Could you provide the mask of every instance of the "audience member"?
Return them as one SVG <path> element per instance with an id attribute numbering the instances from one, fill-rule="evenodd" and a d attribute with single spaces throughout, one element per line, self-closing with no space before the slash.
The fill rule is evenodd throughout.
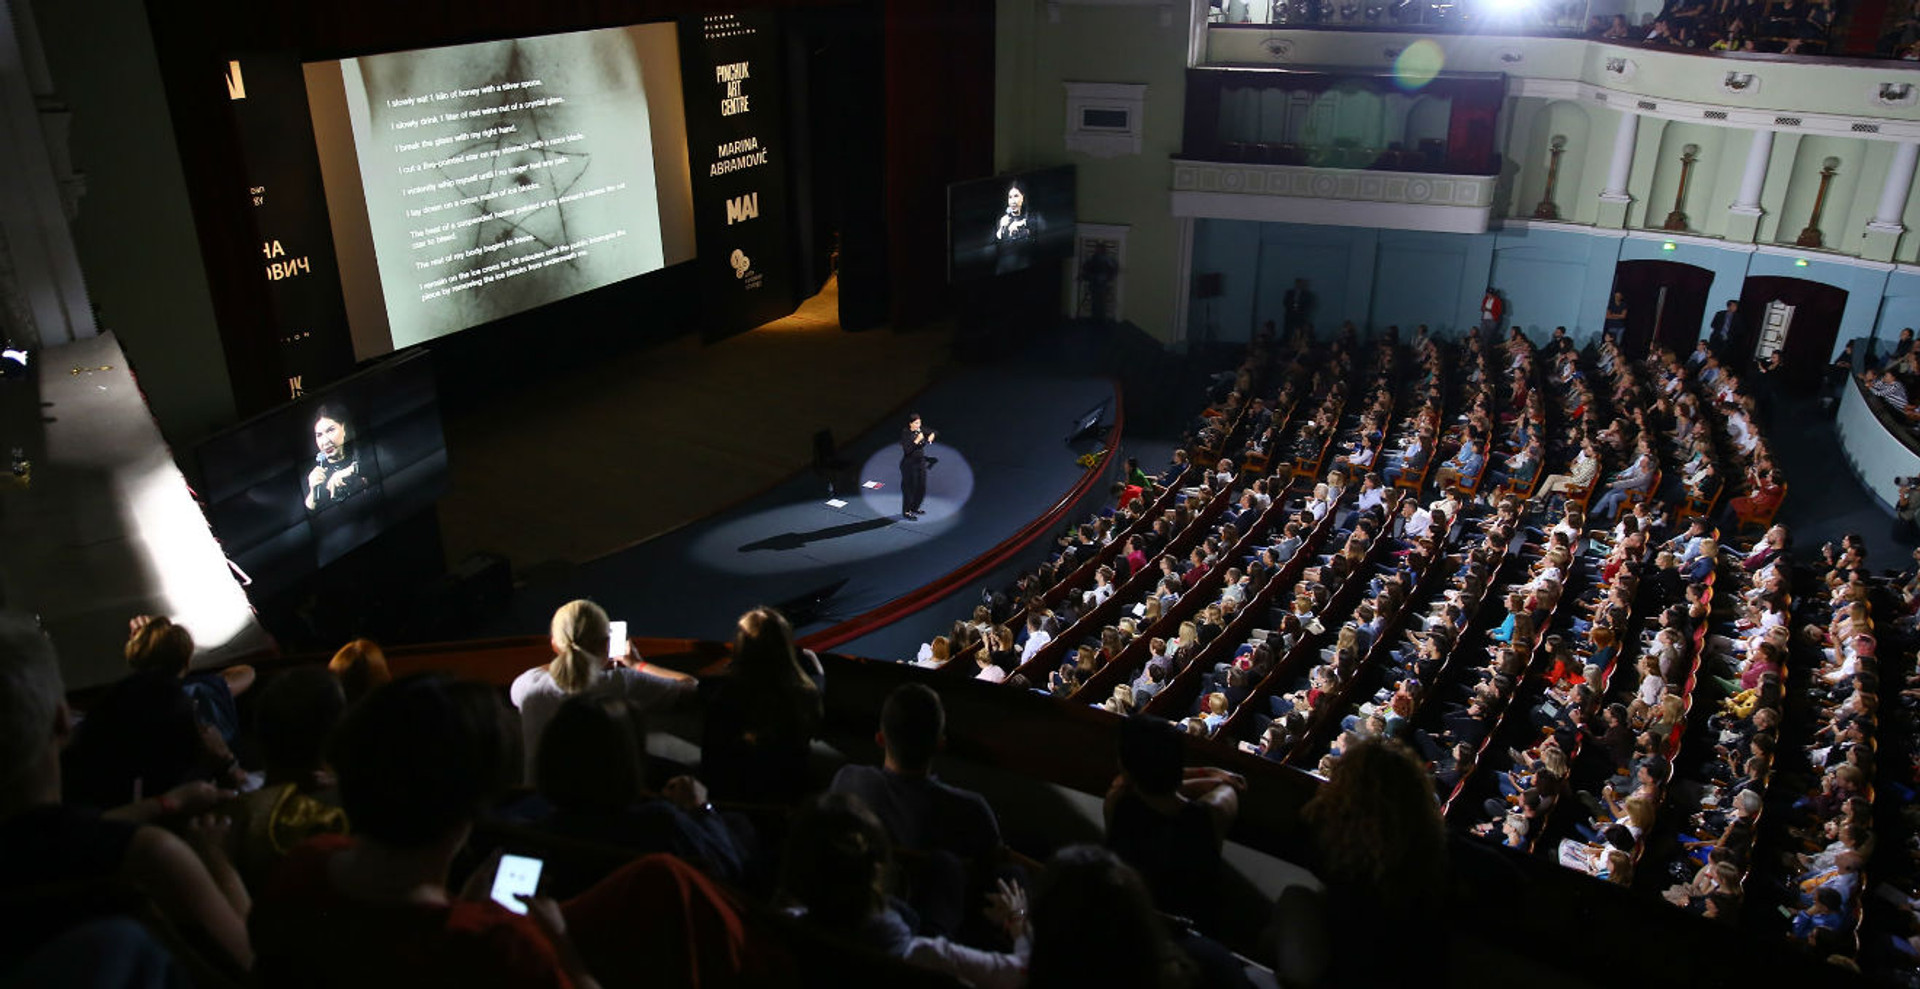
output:
<path id="1" fill-rule="evenodd" d="M 262 984 L 295 987 L 462 984 L 594 987 L 600 984 L 703 984 L 776 971 L 778 962 L 748 948 L 766 943 L 749 937 L 745 921 L 727 895 L 686 864 L 663 854 L 638 858 L 563 905 L 541 895 L 523 898 L 524 916 L 487 897 L 495 868 L 481 868 L 462 892 L 451 887 L 451 868 L 482 808 L 502 792 L 518 765 L 517 734 L 492 687 L 421 674 L 382 686 L 348 711 L 328 748 L 354 835 L 317 837 L 291 854 L 259 901 L 254 926 Z"/>
<path id="2" fill-rule="evenodd" d="M 253 719 L 255 736 L 264 767 L 263 786 L 228 805 L 234 820 L 235 858 L 242 875 L 252 888 L 260 888 L 281 858 L 304 840 L 322 834 L 345 834 L 349 828 L 333 777 L 325 762 L 325 743 L 347 706 L 341 683 L 328 669 L 300 668 L 275 675 L 262 689 Z"/>
<path id="3" fill-rule="evenodd" d="M 648 664 L 632 652 L 619 661 L 609 660 L 609 622 L 606 612 L 592 601 L 574 600 L 556 610 L 550 624 L 550 643 L 556 657 L 545 665 L 524 671 L 512 684 L 508 695 L 520 711 L 527 776 L 532 777 L 544 729 L 566 697 L 592 689 L 605 689 L 630 699 L 642 712 L 664 706 L 689 693 L 696 684 L 691 676 Z"/>
<path id="4" fill-rule="evenodd" d="M 329 662 L 329 670 L 340 680 L 348 703 L 356 702 L 375 688 L 391 681 L 392 677 L 384 653 L 378 644 L 369 639 L 360 638 L 351 641 L 337 651 Z"/>
<path id="5" fill-rule="evenodd" d="M 1324 892 L 1315 893 L 1302 886 L 1290 887 L 1277 906 L 1282 934 L 1277 972 L 1287 984 L 1429 985 L 1432 971 L 1445 970 L 1446 941 L 1437 923 L 1447 870 L 1447 841 L 1428 770 L 1403 743 L 1387 739 L 1365 739 L 1348 748 L 1334 765 L 1330 778 L 1304 809 L 1316 848 L 1313 869 L 1324 885 Z M 1393 951 L 1377 950 L 1381 931 L 1393 931 Z"/>
<path id="6" fill-rule="evenodd" d="M 1180 729 L 1166 720 L 1139 714 L 1120 722 L 1120 774 L 1114 779 L 1104 802 L 1108 846 L 1141 874 L 1160 909 L 1204 923 L 1216 917 L 1216 893 L 1222 844 L 1238 813 L 1238 794 L 1245 780 L 1223 770 L 1184 767 L 1184 746 Z"/>
<path id="7" fill-rule="evenodd" d="M 855 794 L 831 792 L 809 801 L 792 822 L 783 863 L 781 888 L 799 916 L 822 930 L 832 931 L 887 956 L 946 972 L 984 989 L 1024 986 L 1027 947 L 1024 893 L 1007 890 L 1001 897 L 1013 905 L 1001 910 L 1015 949 L 1007 954 L 968 947 L 942 937 L 920 936 L 897 902 L 887 894 L 886 879 L 892 849 L 885 827 Z"/>
<path id="8" fill-rule="evenodd" d="M 217 729 L 228 744 L 232 743 L 240 727 L 235 698 L 246 691 L 256 676 L 251 666 L 233 665 L 217 671 L 193 673 L 190 667 L 196 644 L 188 630 L 167 618 L 143 615 L 131 619 L 129 636 L 124 649 L 129 666 L 135 671 L 159 673 L 179 678 L 200 722 Z"/>
<path id="9" fill-rule="evenodd" d="M 812 651 L 796 649 L 787 620 L 777 611 L 763 607 L 746 613 L 739 621 L 729 671 L 708 685 L 702 739 L 702 777 L 715 795 L 723 799 L 792 802 L 812 790 L 809 760 L 811 740 L 818 732 L 823 714 L 824 673 Z"/>
<path id="10" fill-rule="evenodd" d="M 254 959 L 247 929 L 248 895 L 222 849 L 229 822 L 205 814 L 223 795 L 204 783 L 186 785 L 104 815 L 63 800 L 61 748 L 74 726 L 53 646 L 29 619 L 0 613 L 0 849 L 0 887 L 15 904 L 36 903 L 32 911 L 11 911 L 0 931 L 0 958 L 9 963 L 25 958 L 66 931 L 126 911 L 121 897 L 101 897 L 113 906 L 70 912 L 54 910 L 28 896 L 34 889 L 71 893 L 78 884 L 115 885 L 142 893 L 157 914 L 193 944 L 205 944 L 229 969 L 246 970 Z M 164 828 L 133 822 L 161 817 L 185 823 L 187 841 Z M 67 968 L 48 984 L 80 984 L 81 973 Z"/>

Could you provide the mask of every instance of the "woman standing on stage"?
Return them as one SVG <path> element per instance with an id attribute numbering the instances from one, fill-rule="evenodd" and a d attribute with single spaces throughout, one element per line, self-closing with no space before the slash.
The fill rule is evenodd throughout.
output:
<path id="1" fill-rule="evenodd" d="M 902 517 L 912 520 L 922 515 L 921 507 L 926 491 L 926 482 L 929 463 L 924 449 L 933 442 L 936 433 L 923 430 L 921 416 L 915 412 L 901 435 L 900 444 L 902 451 L 900 466 L 903 502 Z"/>

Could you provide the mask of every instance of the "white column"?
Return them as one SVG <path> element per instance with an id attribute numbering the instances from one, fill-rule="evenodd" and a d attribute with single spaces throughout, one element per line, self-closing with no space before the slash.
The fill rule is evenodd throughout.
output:
<path id="1" fill-rule="evenodd" d="M 1176 220 L 1175 296 L 1169 345 L 1184 350 L 1188 342 L 1193 272 L 1194 234 L 1194 218 L 1190 216 L 1178 216 Z"/>
<path id="2" fill-rule="evenodd" d="M 1601 200 L 1616 202 L 1627 202 L 1631 198 L 1626 194 L 1634 152 L 1638 115 L 1632 112 L 1624 112 L 1617 131 L 1606 183 L 1600 195 Z"/>
<path id="3" fill-rule="evenodd" d="M 1881 193 L 1877 209 L 1869 227 L 1884 230 L 1903 230 L 1903 218 L 1906 204 L 1916 169 L 1916 162 L 1920 160 L 1920 144 L 1904 142 L 1897 145 Z"/>
<path id="4" fill-rule="evenodd" d="M 1767 130 L 1755 130 L 1753 136 L 1736 200 L 1730 208 L 1733 212 L 1754 215 L 1760 214 L 1760 199 L 1764 186 L 1773 143 L 1774 132 Z"/>

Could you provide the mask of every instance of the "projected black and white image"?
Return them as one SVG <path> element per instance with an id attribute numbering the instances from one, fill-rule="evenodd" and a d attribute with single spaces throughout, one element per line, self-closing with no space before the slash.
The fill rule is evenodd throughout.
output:
<path id="1" fill-rule="evenodd" d="M 383 295 L 391 348 L 400 348 L 651 271 L 691 256 L 690 237 L 663 228 L 660 157 L 680 162 L 663 176 L 685 186 L 685 146 L 659 147 L 653 114 L 669 112 L 680 135 L 677 49 L 671 25 L 645 25 L 369 56 L 307 67 L 331 211 L 364 203 L 363 223 L 378 277 L 354 280 L 348 255 L 356 237 L 339 237 L 350 312 L 369 308 L 352 298 L 357 291 Z M 328 154 L 330 96 L 338 92 L 353 154 Z M 650 86 L 673 90 L 659 95 L 669 109 L 649 104 Z"/>

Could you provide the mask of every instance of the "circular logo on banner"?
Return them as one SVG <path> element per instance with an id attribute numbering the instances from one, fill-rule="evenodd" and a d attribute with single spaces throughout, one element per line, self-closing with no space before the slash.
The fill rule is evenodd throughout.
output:
<path id="1" fill-rule="evenodd" d="M 729 260 L 737 278 L 744 278 L 750 267 L 750 259 L 740 249 L 735 249 L 731 254 Z"/>

